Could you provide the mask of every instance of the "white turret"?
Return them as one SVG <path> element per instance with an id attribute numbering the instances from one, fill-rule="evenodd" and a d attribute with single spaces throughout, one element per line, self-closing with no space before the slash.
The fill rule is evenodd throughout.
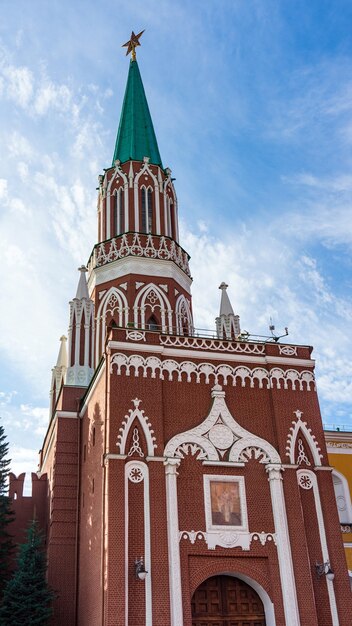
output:
<path id="1" fill-rule="evenodd" d="M 52 369 L 52 377 L 50 393 L 50 418 L 55 407 L 57 398 L 61 387 L 65 382 L 67 367 L 67 349 L 66 347 L 67 337 L 63 335 L 60 339 L 60 347 L 59 351 L 56 365 Z"/>
<path id="2" fill-rule="evenodd" d="M 217 335 L 219 339 L 229 339 L 227 340 L 236 339 L 240 334 L 240 325 L 239 316 L 235 315 L 226 290 L 228 286 L 225 282 L 222 282 L 218 288 L 222 291 L 221 298 L 219 317 L 216 318 L 216 325 Z"/>
<path id="3" fill-rule="evenodd" d="M 84 265 L 79 268 L 80 274 L 76 296 L 70 303 L 70 317 L 68 351 L 67 385 L 88 386 L 93 375 L 94 369 L 93 365 L 94 361 L 93 348 L 94 350 L 94 303 L 89 297 L 88 289 L 85 274 L 88 270 Z"/>

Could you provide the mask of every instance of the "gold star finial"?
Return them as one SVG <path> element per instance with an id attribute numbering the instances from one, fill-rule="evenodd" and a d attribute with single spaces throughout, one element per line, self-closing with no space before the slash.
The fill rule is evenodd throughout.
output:
<path id="1" fill-rule="evenodd" d="M 137 35 L 132 31 L 130 40 L 121 46 L 123 47 L 127 47 L 126 56 L 131 53 L 131 60 L 134 61 L 136 60 L 136 55 L 135 48 L 140 45 L 139 40 L 142 35 L 145 31 L 143 30 Z"/>

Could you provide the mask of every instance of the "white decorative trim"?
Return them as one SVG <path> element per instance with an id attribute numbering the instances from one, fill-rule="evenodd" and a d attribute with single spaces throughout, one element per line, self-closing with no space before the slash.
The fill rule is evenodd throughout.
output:
<path id="1" fill-rule="evenodd" d="M 126 330 L 126 340 L 139 341 L 146 341 L 146 338 L 145 331 L 133 330 Z"/>
<path id="2" fill-rule="evenodd" d="M 158 259 L 166 261 L 172 261 L 190 278 L 189 259 L 188 254 L 172 239 L 164 236 L 147 234 L 142 234 L 138 232 L 133 233 L 127 233 L 111 238 L 98 244 L 94 249 L 91 269 L 97 268 L 125 258 L 131 256 L 144 257 L 148 259 Z"/>
<path id="3" fill-rule="evenodd" d="M 95 351 L 96 365 L 100 360 L 103 349 L 106 333 L 107 322 L 106 318 L 108 313 L 110 313 L 112 317 L 116 311 L 117 316 L 118 326 L 127 326 L 129 309 L 128 302 L 125 294 L 118 287 L 111 287 L 105 294 L 100 303 L 99 306 L 96 318 L 96 326 Z"/>
<path id="4" fill-rule="evenodd" d="M 285 455 L 289 457 L 291 464 L 295 464 L 299 465 L 303 458 L 301 454 L 299 454 L 298 459 L 295 459 L 295 449 L 297 437 L 299 432 L 303 434 L 311 452 L 315 465 L 318 466 L 322 465 L 322 460 L 323 456 L 315 436 L 307 425 L 308 424 L 301 419 L 303 413 L 297 409 L 294 413 L 296 416 L 296 421 L 292 421 L 292 426 L 290 428 L 290 432 L 288 435 L 286 449 L 287 451 Z M 305 457 L 304 451 L 303 453 Z"/>
<path id="5" fill-rule="evenodd" d="M 286 508 L 282 483 L 282 466 L 278 464 L 268 464 L 266 468 L 270 487 L 271 499 L 275 529 L 277 545 L 281 587 L 283 591 L 283 600 L 285 619 L 285 626 L 300 626 L 300 621 L 292 556 L 288 526 Z"/>
<path id="6" fill-rule="evenodd" d="M 317 517 L 322 556 L 323 563 L 330 562 L 326 536 L 324 519 L 322 509 L 318 483 L 316 475 L 311 470 L 297 470 L 297 477 L 298 483 L 302 488 L 305 481 L 306 485 L 308 477 L 310 482 L 310 487 L 303 487 L 306 489 L 312 488 L 313 490 L 315 506 Z M 327 576 L 324 576 L 326 582 L 329 599 L 332 622 L 332 626 L 339 626 L 339 621 L 334 588 L 333 581 L 330 581 Z"/>
<path id="7" fill-rule="evenodd" d="M 148 572 L 145 581 L 145 622 L 146 626 L 152 626 L 152 574 L 151 551 L 150 520 L 149 474 L 148 466 L 140 461 L 131 461 L 125 464 L 125 626 L 129 626 L 128 604 L 129 594 L 128 584 L 129 564 L 129 549 L 129 482 L 133 483 L 144 482 L 144 562 L 145 568 Z"/>
<path id="8" fill-rule="evenodd" d="M 303 464 L 303 463 L 308 466 L 312 466 L 305 452 L 303 442 L 301 438 L 299 438 L 298 441 L 298 451 L 297 464 L 298 466 Z"/>
<path id="9" fill-rule="evenodd" d="M 117 280 L 129 274 L 148 277 L 152 276 L 163 279 L 168 278 L 176 281 L 186 292 L 190 293 L 190 288 L 193 280 L 181 269 L 176 264 L 169 260 L 153 259 L 129 256 L 109 263 L 103 266 L 94 268 L 90 266 L 90 273 L 88 281 L 90 295 L 95 287 L 110 281 Z"/>
<path id="10" fill-rule="evenodd" d="M 198 540 L 204 540 L 207 544 L 209 550 L 214 550 L 218 546 L 226 548 L 232 548 L 239 547 L 246 551 L 250 549 L 252 541 L 258 542 L 263 546 L 268 542 L 273 542 L 276 546 L 276 537 L 275 533 L 255 532 L 236 532 L 232 531 L 227 533 L 210 531 L 179 531 L 179 540 L 189 540 L 193 545 Z"/>
<path id="11" fill-rule="evenodd" d="M 168 550 L 169 568 L 169 583 L 170 605 L 170 626 L 183 626 L 183 608 L 181 580 L 180 550 L 179 545 L 178 497 L 177 496 L 177 468 L 180 463 L 180 459 L 167 459 L 164 463 L 165 467 L 166 487 L 167 519 Z"/>
<path id="12" fill-rule="evenodd" d="M 192 316 L 189 302 L 182 293 L 178 298 L 176 302 L 175 310 L 176 324 L 176 333 L 180 335 L 184 335 L 184 326 L 186 325 L 188 334 L 193 334 L 193 320 Z"/>
<path id="13" fill-rule="evenodd" d="M 352 524 L 347 524 L 349 525 L 341 525 L 340 527 L 342 535 L 343 534 L 348 534 L 352 533 Z"/>
<path id="14" fill-rule="evenodd" d="M 216 339 L 181 336 L 172 336 L 168 335 L 160 337 L 160 343 L 165 346 L 171 347 L 194 348 L 198 350 L 204 350 L 221 352 L 240 353 L 255 355 L 265 355 L 265 344 L 247 343 L 241 343 L 237 341 L 232 341 Z M 179 293 L 175 288 L 175 296 Z"/>
<path id="15" fill-rule="evenodd" d="M 280 345 L 279 343 L 279 353 L 288 356 L 297 356 L 297 346 Z"/>
<path id="16" fill-rule="evenodd" d="M 341 449 L 345 449 L 352 450 L 352 443 L 344 442 L 335 442 L 327 441 L 326 444 L 328 447 Z"/>
<path id="17" fill-rule="evenodd" d="M 133 454 L 137 454 L 141 457 L 145 457 L 144 456 L 143 452 L 140 446 L 139 434 L 138 429 L 136 426 L 133 431 L 132 444 L 127 456 L 132 456 Z"/>
<path id="18" fill-rule="evenodd" d="M 162 332 L 172 332 L 173 328 L 172 311 L 171 305 L 165 293 L 154 283 L 147 283 L 138 293 L 135 299 L 133 308 L 134 310 L 134 323 L 136 328 L 145 328 L 147 323 L 146 316 L 147 307 L 153 314 L 155 309 L 159 309 L 161 320 Z"/>
<path id="19" fill-rule="evenodd" d="M 148 456 L 154 456 L 154 449 L 157 449 L 156 439 L 148 417 L 144 415 L 144 410 L 140 410 L 139 406 L 142 401 L 137 398 L 131 400 L 135 408 L 128 411 L 129 415 L 125 415 L 125 418 L 119 430 L 118 440 L 116 444 L 119 449 L 119 453 L 122 455 L 126 454 L 126 446 L 128 434 L 134 421 L 137 420 L 141 426 L 144 434 L 147 446 L 147 452 Z"/>
<path id="20" fill-rule="evenodd" d="M 344 475 L 340 472 L 334 469 L 333 468 L 332 474 L 335 496 L 339 517 L 340 525 L 348 524 L 352 524 L 352 507 L 350 490 L 348 481 Z"/>
<path id="21" fill-rule="evenodd" d="M 168 375 L 168 380 L 173 380 L 173 374 L 176 373 L 178 382 L 184 381 L 189 382 L 194 381 L 198 383 L 203 382 L 207 384 L 218 384 L 219 375 L 222 379 L 226 386 L 229 380 L 235 387 L 239 378 L 242 388 L 248 384 L 253 389 L 256 382 L 259 388 L 281 388 L 281 380 L 283 384 L 283 389 L 289 389 L 288 380 L 290 380 L 294 389 L 310 391 L 310 384 L 315 380 L 312 372 L 307 371 L 299 372 L 295 370 L 284 370 L 277 368 L 269 370 L 262 368 L 251 368 L 244 366 L 233 367 L 228 364 L 215 365 L 207 362 L 199 363 L 188 361 L 179 362 L 172 359 L 166 359 L 162 360 L 155 356 L 144 357 L 138 354 L 128 356 L 122 353 L 115 353 L 111 360 L 111 372 L 113 372 L 113 366 L 116 365 L 116 373 L 120 375 L 122 366 L 126 366 L 126 374 L 129 375 L 132 369 L 136 377 L 141 369 L 145 378 L 150 374 L 152 379 L 158 377 L 163 380 L 165 371 Z M 116 342 L 111 342 L 113 348 Z M 151 350 L 156 351 L 153 346 Z M 182 374 L 187 375 L 182 378 Z"/>
<path id="22" fill-rule="evenodd" d="M 220 424 L 223 428 L 222 439 L 224 443 L 220 443 L 220 455 L 228 450 L 229 462 L 247 462 L 250 456 L 243 453 L 249 448 L 256 448 L 260 451 L 255 458 L 261 457 L 260 463 L 268 462 L 277 463 L 281 462 L 279 454 L 270 443 L 246 430 L 237 423 L 231 414 L 226 404 L 225 393 L 220 385 L 215 385 L 211 392 L 213 402 L 209 413 L 202 423 L 194 428 L 174 436 L 167 444 L 164 451 L 164 456 L 181 458 L 190 451 L 194 455 L 199 448 L 202 454 L 198 454 L 198 460 L 220 461 L 219 449 L 213 444 L 212 439 L 216 441 L 217 437 L 212 437 L 212 433 Z"/>

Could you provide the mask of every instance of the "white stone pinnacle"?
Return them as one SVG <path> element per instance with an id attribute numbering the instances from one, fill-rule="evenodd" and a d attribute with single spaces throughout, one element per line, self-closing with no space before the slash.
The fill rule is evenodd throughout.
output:
<path id="1" fill-rule="evenodd" d="M 85 274 L 88 271 L 87 268 L 83 265 L 77 269 L 80 273 L 80 276 L 77 289 L 76 298 L 80 299 L 84 298 L 89 299 L 88 288 L 86 279 Z"/>
<path id="2" fill-rule="evenodd" d="M 219 316 L 224 315 L 234 315 L 234 312 L 228 296 L 227 291 L 228 285 L 224 282 L 222 282 L 219 287 L 219 288 L 222 292 L 221 296 L 220 311 Z"/>
<path id="3" fill-rule="evenodd" d="M 67 368 L 67 346 L 66 348 L 67 337 L 63 335 L 60 338 L 60 342 L 61 342 L 57 360 L 56 367 L 63 367 Z"/>

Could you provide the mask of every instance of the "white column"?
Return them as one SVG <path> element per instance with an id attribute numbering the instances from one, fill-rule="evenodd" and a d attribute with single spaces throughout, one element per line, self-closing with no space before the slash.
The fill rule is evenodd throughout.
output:
<path id="1" fill-rule="evenodd" d="M 273 514 L 276 534 L 280 576 L 285 618 L 285 626 L 300 626 L 300 622 L 295 582 L 287 519 L 282 480 L 282 466 L 279 464 L 268 464 L 266 468 L 270 487 Z"/>
<path id="2" fill-rule="evenodd" d="M 177 498 L 177 468 L 180 463 L 180 459 L 169 458 L 164 461 L 166 478 L 167 523 L 168 545 L 169 573 L 170 611 L 170 626 L 183 626 L 182 595 L 179 538 L 178 505 Z"/>
<path id="3" fill-rule="evenodd" d="M 106 202 L 106 239 L 110 239 L 110 234 L 111 214 L 111 199 L 110 192 L 107 193 Z"/>
<path id="4" fill-rule="evenodd" d="M 323 563 L 330 562 L 326 536 L 325 527 L 317 478 L 314 472 L 307 470 L 298 470 L 297 475 L 298 483 L 300 487 L 307 490 L 313 488 L 314 499 L 317 516 L 319 535 L 320 539 Z M 339 626 L 339 620 L 333 582 L 328 579 L 327 576 L 324 576 L 326 581 L 329 599 L 330 608 L 333 626 Z"/>
<path id="5" fill-rule="evenodd" d="M 135 181 L 134 186 L 134 221 L 135 221 L 133 230 L 138 233 L 140 228 L 139 221 L 139 193 L 138 182 L 136 183 Z"/>
<path id="6" fill-rule="evenodd" d="M 159 236 L 161 232 L 160 215 L 160 205 L 159 186 L 157 182 L 156 182 L 154 186 L 155 198 L 156 221 L 156 232 Z"/>
<path id="7" fill-rule="evenodd" d="M 124 205 L 125 219 L 125 223 L 124 232 L 128 232 L 129 228 L 129 205 L 128 186 L 128 182 L 125 182 L 124 189 Z"/>

